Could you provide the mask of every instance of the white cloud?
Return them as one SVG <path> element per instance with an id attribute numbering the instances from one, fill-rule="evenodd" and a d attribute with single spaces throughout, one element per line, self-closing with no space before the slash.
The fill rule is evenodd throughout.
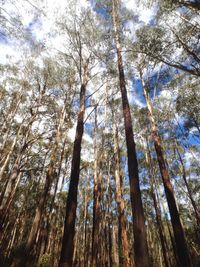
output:
<path id="1" fill-rule="evenodd" d="M 68 137 L 72 140 L 70 141 L 74 141 L 76 132 L 76 124 L 74 124 L 74 126 L 70 129 L 68 131 Z"/>
<path id="2" fill-rule="evenodd" d="M 154 17 L 158 9 L 158 6 L 155 4 L 154 4 L 150 7 L 148 7 L 138 1 L 130 0 L 125 0 L 123 3 L 124 6 L 129 10 L 133 12 L 138 15 L 139 19 L 139 21 L 144 22 L 146 24 L 150 23 L 150 22 Z"/>
<path id="3" fill-rule="evenodd" d="M 21 59 L 20 58 L 20 57 L 18 53 L 16 53 L 16 49 L 10 45 L 9 47 L 9 45 L 0 43 L 0 63 L 3 64 L 8 64 L 6 63 L 10 62 L 11 58 L 15 58 L 15 60 Z"/>
<path id="4" fill-rule="evenodd" d="M 94 155 L 92 151 L 90 149 L 86 148 L 82 148 L 81 153 L 81 159 L 85 161 L 92 162 L 94 159 Z"/>
<path id="5" fill-rule="evenodd" d="M 43 0 L 45 1 L 35 0 L 34 2 L 30 1 L 19 0 L 17 1 L 6 1 L 2 7 L 3 16 L 7 17 L 5 21 L 8 27 L 14 27 L 14 23 L 12 20 L 16 17 L 18 17 L 24 30 L 28 30 L 32 33 L 34 38 L 38 41 L 45 42 L 48 48 L 53 47 L 59 50 L 65 44 L 66 47 L 66 40 L 59 34 L 52 36 L 52 34 L 56 29 L 56 20 L 61 17 L 65 15 L 69 17 L 69 14 L 67 14 L 67 7 L 71 7 L 70 6 L 71 1 L 61 0 L 57 1 L 51 0 Z M 0 43 L 1 53 L 0 51 L 1 60 L 0 62 L 4 64 L 8 62 L 5 55 L 9 55 L 18 59 L 20 55 L 17 50 L 16 54 L 16 48 L 13 49 L 12 44 L 9 43 L 5 44 Z M 90 5 L 90 1 L 84 0 L 76 0 L 76 10 L 77 14 L 80 14 L 81 9 Z M 16 28 L 13 30 L 19 30 L 16 24 Z"/>
<path id="6" fill-rule="evenodd" d="M 123 0 L 123 5 L 128 9 L 134 11 L 137 9 L 138 4 L 136 4 L 136 1 L 132 0 L 125 0 L 124 2 Z"/>
<path id="7" fill-rule="evenodd" d="M 88 143 L 93 144 L 93 140 L 91 136 L 85 132 L 84 131 L 83 139 L 88 142 Z"/>
<path id="8" fill-rule="evenodd" d="M 146 104 L 142 102 L 140 97 L 135 90 L 135 88 L 133 88 L 132 83 L 133 82 L 129 80 L 128 79 L 126 83 L 127 85 L 128 96 L 130 104 L 134 104 L 138 106 L 140 108 L 142 108 L 146 106 Z"/>
<path id="9" fill-rule="evenodd" d="M 157 7 L 156 5 L 152 5 L 152 7 L 150 8 L 145 8 L 143 7 L 139 9 L 139 17 L 140 21 L 142 21 L 147 24 L 150 23 L 150 22 L 154 17 L 157 11 Z"/>
<path id="10" fill-rule="evenodd" d="M 160 94 L 160 96 L 165 98 L 171 100 L 172 94 L 173 93 L 169 90 L 162 90 Z"/>

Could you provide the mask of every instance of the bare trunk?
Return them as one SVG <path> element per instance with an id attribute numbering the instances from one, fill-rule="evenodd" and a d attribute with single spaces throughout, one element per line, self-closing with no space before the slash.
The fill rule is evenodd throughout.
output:
<path id="1" fill-rule="evenodd" d="M 161 243 L 162 251 L 165 264 L 166 267 L 168 267 L 170 266 L 168 253 L 167 250 L 166 246 L 166 242 L 163 232 L 164 234 L 164 231 L 161 218 L 161 211 L 158 205 L 155 193 L 153 192 L 152 191 L 152 196 L 154 204 L 154 206 L 156 214 L 156 219 L 158 227 L 159 234 Z"/>
<path id="2" fill-rule="evenodd" d="M 94 179 L 93 204 L 93 222 L 92 241 L 92 261 L 91 266 L 94 267 L 98 266 L 98 260 L 99 242 L 99 237 L 100 217 L 100 207 L 101 187 L 101 174 L 98 173 L 98 162 L 97 137 L 97 111 L 95 108 L 95 116 L 94 135 Z"/>
<path id="3" fill-rule="evenodd" d="M 85 192 L 84 199 L 84 210 L 83 219 L 84 217 L 83 221 L 84 225 L 83 226 L 83 234 L 82 232 L 83 236 L 83 266 L 86 267 L 87 265 L 87 252 L 88 254 L 87 247 L 87 228 L 88 212 L 88 199 L 87 192 Z"/>
<path id="4" fill-rule="evenodd" d="M 86 87 L 87 81 L 87 64 L 85 69 L 83 82 L 81 86 L 80 95 L 80 108 L 78 116 L 77 126 L 76 129 L 76 133 L 73 150 L 72 161 L 70 180 L 69 189 L 67 198 L 66 213 L 64 227 L 64 232 L 63 236 L 61 254 L 59 263 L 59 267 L 72 267 L 73 255 L 74 247 L 73 243 L 75 232 L 75 224 L 77 204 L 78 185 L 79 181 L 80 169 L 80 161 L 81 147 L 82 139 L 84 128 L 84 124 L 85 102 Z"/>
<path id="5" fill-rule="evenodd" d="M 19 136 L 21 132 L 22 125 L 21 125 L 18 130 L 16 135 L 12 143 L 10 150 L 6 156 L 3 162 L 2 161 L 2 165 L 0 171 L 0 180 L 2 180 L 4 172 L 9 162 L 11 156 L 13 152 Z"/>
<path id="6" fill-rule="evenodd" d="M 60 120 L 59 118 L 59 123 L 57 128 L 55 140 L 52 148 L 50 160 L 46 176 L 44 188 L 38 205 L 36 209 L 34 220 L 32 226 L 26 246 L 26 250 L 28 255 L 30 253 L 36 240 L 36 238 L 39 228 L 40 224 L 47 200 L 48 194 L 55 176 L 55 166 L 56 158 L 58 151 L 59 142 L 61 137 L 61 133 L 62 127 L 63 126 L 66 113 L 66 109 L 65 105 L 64 105 L 62 110 Z M 59 178 L 61 165 L 62 163 L 65 144 L 64 144 L 62 153 L 61 154 L 61 159 L 60 163 L 59 174 L 57 175 L 57 179 L 54 193 L 52 201 L 50 206 L 50 210 L 49 213 L 51 213 L 56 192 Z M 47 225 L 49 226 L 48 220 L 49 218 L 49 214 L 47 217 Z M 42 231 L 47 234 L 47 228 Z"/>
<path id="7" fill-rule="evenodd" d="M 119 266 L 119 257 L 117 249 L 117 232 L 118 234 L 117 228 L 114 224 L 112 227 L 112 235 L 113 251 L 113 264 L 115 267 Z"/>
<path id="8" fill-rule="evenodd" d="M 124 200 L 122 194 L 122 188 L 121 186 L 122 182 L 120 163 L 120 156 L 118 140 L 118 129 L 115 124 L 114 126 L 113 124 L 114 130 L 114 146 L 115 152 L 114 150 L 115 160 L 115 172 L 116 192 L 116 199 L 118 212 L 119 226 L 119 231 L 120 233 L 119 238 L 122 244 L 122 248 L 123 266 L 125 267 L 129 267 L 131 266 L 129 254 L 129 247 L 127 235 L 126 226 L 125 214 L 125 209 Z"/>
<path id="9" fill-rule="evenodd" d="M 2 126 L 2 129 L 5 129 L 6 127 L 6 131 L 4 139 L 2 143 L 1 145 L 0 143 L 0 152 L 3 152 L 4 149 L 7 141 L 8 139 L 9 134 L 12 127 L 13 120 L 18 109 L 22 100 L 22 98 L 23 94 L 21 92 L 18 98 L 18 101 L 16 102 L 16 101 L 17 99 L 14 99 L 12 104 L 11 102 L 11 107 L 14 104 L 15 106 L 13 112 L 12 110 L 10 114 L 8 114 L 8 115 Z M 9 122 L 9 125 L 7 125 L 7 122 Z M 15 101 L 16 103 L 15 105 L 14 103 Z"/>
<path id="10" fill-rule="evenodd" d="M 181 266 L 192 266 L 188 249 L 184 233 L 179 214 L 176 202 L 172 185 L 169 174 L 164 157 L 161 140 L 159 135 L 158 132 L 154 117 L 153 116 L 153 109 L 152 104 L 150 98 L 148 94 L 148 90 L 142 78 L 142 73 L 141 75 L 140 73 L 143 86 L 144 94 L 146 100 L 147 106 L 149 113 L 149 119 L 151 123 L 152 138 L 153 138 L 156 153 L 159 167 L 164 187 L 168 205 L 171 218 L 172 225 L 176 244 L 177 253 L 179 260 L 180 267 Z"/>
<path id="11" fill-rule="evenodd" d="M 152 164 L 151 155 L 148 146 L 148 142 L 147 144 L 147 150 L 145 154 L 146 154 L 146 159 L 147 165 L 149 172 L 151 187 L 151 193 L 154 205 L 156 215 L 156 219 L 159 233 L 162 250 L 164 260 L 165 264 L 166 267 L 170 267 L 169 257 L 166 244 L 166 239 L 165 239 L 163 226 L 161 214 L 161 210 L 159 205 L 157 199 L 155 192 L 155 181 L 153 168 Z"/>
<path id="12" fill-rule="evenodd" d="M 128 167 L 130 187 L 130 194 L 132 206 L 133 220 L 134 246 L 135 263 L 136 267 L 150 267 L 148 252 L 147 239 L 146 231 L 144 214 L 140 189 L 139 180 L 138 165 L 134 139 L 130 109 L 128 100 L 125 80 L 124 73 L 123 64 L 121 52 L 121 47 L 120 43 L 118 26 L 117 21 L 116 0 L 112 0 L 113 15 L 113 23 L 115 34 L 115 39 L 117 54 L 118 62 L 118 66 L 120 86 L 122 101 L 123 111 L 125 130 L 127 150 L 128 162 Z"/>
<path id="13" fill-rule="evenodd" d="M 33 248 L 34 244 L 35 243 L 39 228 L 42 216 L 43 215 L 46 202 L 50 187 L 52 183 L 52 179 L 54 174 L 54 171 L 53 166 L 55 158 L 55 154 L 54 154 L 49 165 L 46 177 L 45 182 L 44 188 L 41 196 L 37 207 L 36 210 L 34 219 L 32 225 L 31 229 L 26 246 L 26 249 L 27 255 L 30 253 Z"/>
<path id="14" fill-rule="evenodd" d="M 182 172 L 182 176 L 186 187 L 187 189 L 190 200 L 195 213 L 196 220 L 198 228 L 200 229 L 200 213 L 195 202 L 193 197 L 192 194 L 190 187 L 187 180 L 186 172 L 183 160 L 182 159 L 181 155 L 178 148 L 178 145 L 176 145 L 176 148 L 180 163 L 181 163 Z"/>
<path id="15" fill-rule="evenodd" d="M 21 174 L 20 173 L 20 165 L 21 155 L 19 155 L 14 164 L 12 172 L 10 176 L 6 185 L 5 191 L 4 191 L 1 203 L 0 210 L 0 233 L 1 231 L 5 221 L 8 214 L 9 208 L 11 204 L 18 186 L 20 179 Z"/>

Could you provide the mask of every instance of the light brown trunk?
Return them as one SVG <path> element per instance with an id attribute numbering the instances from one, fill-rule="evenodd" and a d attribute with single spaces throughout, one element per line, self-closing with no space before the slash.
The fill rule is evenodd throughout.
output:
<path id="1" fill-rule="evenodd" d="M 45 182 L 44 188 L 37 207 L 36 210 L 34 219 L 32 225 L 31 229 L 26 246 L 26 250 L 27 254 L 28 255 L 32 249 L 36 240 L 37 235 L 39 228 L 41 220 L 44 210 L 47 198 L 52 182 L 54 174 L 54 168 L 55 154 L 53 154 L 49 165 L 48 168 L 46 177 Z"/>
<path id="2" fill-rule="evenodd" d="M 178 146 L 176 143 L 176 149 L 179 159 L 181 166 L 182 171 L 182 175 L 185 185 L 186 186 L 189 197 L 190 200 L 195 213 L 195 214 L 197 225 L 200 231 L 200 213 L 195 202 L 193 197 L 192 194 L 190 187 L 187 180 L 186 172 L 183 160 L 179 151 Z"/>
<path id="3" fill-rule="evenodd" d="M 9 209 L 13 199 L 15 195 L 16 190 L 20 180 L 21 175 L 20 172 L 20 165 L 21 155 L 19 155 L 16 160 L 14 164 L 12 172 L 9 178 L 8 179 L 5 190 L 3 194 L 0 209 L 0 232 L 1 232 L 5 221 L 8 214 Z"/>
<path id="4" fill-rule="evenodd" d="M 87 239 L 87 233 L 88 235 L 87 229 L 88 213 L 88 199 L 87 192 L 85 192 L 84 201 L 85 202 L 84 205 L 84 218 L 83 223 L 84 221 L 83 236 L 83 254 L 84 252 L 83 259 L 83 266 L 86 267 L 87 265 L 87 255 L 88 253 L 87 242 L 88 244 Z"/>
<path id="5" fill-rule="evenodd" d="M 18 130 L 16 135 L 12 143 L 10 150 L 6 156 L 3 162 L 2 161 L 2 165 L 0 171 L 0 180 L 2 180 L 4 172 L 9 162 L 11 156 L 13 152 L 17 142 L 19 136 L 21 132 L 22 126 L 23 125 L 21 125 Z"/>
<path id="6" fill-rule="evenodd" d="M 140 75 L 143 87 L 145 99 L 146 99 L 147 106 L 149 113 L 149 118 L 151 125 L 152 136 L 154 143 L 158 163 L 162 179 L 166 196 L 170 214 L 176 245 L 177 253 L 179 261 L 180 266 L 188 266 L 188 267 L 192 266 L 192 265 L 184 233 L 179 214 L 176 202 L 172 185 L 169 174 L 164 157 L 161 140 L 158 131 L 155 120 L 153 114 L 153 107 L 150 98 L 148 94 L 148 90 L 142 77 L 142 76 L 141 72 Z"/>
<path id="7" fill-rule="evenodd" d="M 55 177 L 55 164 L 58 151 L 59 142 L 61 137 L 61 132 L 63 125 L 66 113 L 66 109 L 65 105 L 64 105 L 62 110 L 60 120 L 59 118 L 59 123 L 57 128 L 55 140 L 52 149 L 51 153 L 50 162 L 48 166 L 47 174 L 46 175 L 44 188 L 37 207 L 36 210 L 35 215 L 31 229 L 26 246 L 26 251 L 28 255 L 31 251 L 36 240 L 36 236 L 37 236 L 40 225 L 41 220 L 44 213 L 44 211 L 49 191 L 51 187 L 53 181 Z M 50 213 L 51 212 L 55 195 L 56 194 L 54 194 L 50 209 Z M 57 190 L 57 186 L 59 175 L 57 178 L 56 189 L 54 190 Z M 48 221 L 48 217 L 50 216 L 47 216 L 47 223 Z M 62 163 L 61 161 L 60 164 Z"/>
<path id="8" fill-rule="evenodd" d="M 2 129 L 5 129 L 6 127 L 6 133 L 3 141 L 1 145 L 0 143 L 0 152 L 2 153 L 5 147 L 6 143 L 8 139 L 9 134 L 12 127 L 13 120 L 22 100 L 23 96 L 23 95 L 21 92 L 18 98 L 19 99 L 14 99 L 12 103 L 11 101 L 11 107 L 14 105 L 15 105 L 14 110 L 12 110 L 12 107 L 11 109 L 7 115 L 7 117 L 2 126 Z M 9 122 L 9 125 L 7 125 L 7 122 Z"/>
<path id="9" fill-rule="evenodd" d="M 164 261 L 166 267 L 170 267 L 169 257 L 166 244 L 166 239 L 165 239 L 163 226 L 161 214 L 161 210 L 159 205 L 157 199 L 155 192 L 155 184 L 154 173 L 152 164 L 151 155 L 148 146 L 148 141 L 147 144 L 147 151 L 145 152 L 146 156 L 146 161 L 148 169 L 151 187 L 151 193 L 154 205 L 154 207 L 156 215 L 156 220 L 158 228 L 162 250 Z"/>
<path id="10" fill-rule="evenodd" d="M 95 110 L 95 116 L 94 135 L 94 182 L 93 201 L 93 222 L 92 241 L 92 261 L 91 266 L 94 267 L 98 266 L 99 262 L 98 262 L 99 242 L 99 238 L 100 218 L 100 208 L 101 188 L 101 174 L 98 173 L 98 162 L 97 137 L 97 107 Z"/>
<path id="11" fill-rule="evenodd" d="M 115 172 L 116 192 L 116 199 L 118 212 L 119 226 L 119 230 L 120 234 L 119 236 L 122 246 L 122 247 L 123 267 L 129 267 L 131 266 L 129 254 L 129 247 L 127 235 L 126 226 L 125 214 L 125 209 L 124 200 L 122 194 L 122 182 L 120 162 L 120 154 L 118 140 L 118 130 L 117 126 L 113 123 L 114 135 L 114 145 L 115 165 Z"/>
<path id="12" fill-rule="evenodd" d="M 117 267 L 118 265 L 119 267 L 119 258 L 117 244 L 118 243 L 117 240 L 118 232 L 117 228 L 113 223 L 112 230 L 112 235 L 113 251 L 113 265 Z"/>

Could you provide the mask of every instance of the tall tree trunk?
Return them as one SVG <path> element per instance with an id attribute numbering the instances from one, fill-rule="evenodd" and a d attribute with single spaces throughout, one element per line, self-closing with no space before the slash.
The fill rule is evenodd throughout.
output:
<path id="1" fill-rule="evenodd" d="M 112 0 L 112 13 L 113 23 L 115 34 L 115 40 L 117 53 L 118 65 L 119 76 L 120 86 L 122 101 L 123 111 L 125 130 L 127 150 L 128 162 L 128 167 L 130 187 L 130 192 L 132 208 L 133 218 L 134 247 L 135 263 L 136 267 L 150 267 L 149 257 L 148 253 L 147 238 L 146 231 L 144 214 L 140 189 L 139 180 L 138 165 L 136 152 L 135 147 L 135 143 L 133 133 L 131 116 L 129 104 L 126 87 L 122 57 L 117 18 L 116 0 Z"/>
<path id="2" fill-rule="evenodd" d="M 114 146 L 115 166 L 115 173 L 116 193 L 116 199 L 118 212 L 119 228 L 120 235 L 119 236 L 122 246 L 122 247 L 123 267 L 129 267 L 131 266 L 129 254 L 129 246 L 128 241 L 126 227 L 125 214 L 125 209 L 124 200 L 122 194 L 122 179 L 121 174 L 120 159 L 120 155 L 118 137 L 118 129 L 114 122 L 113 124 L 114 136 Z"/>
<path id="3" fill-rule="evenodd" d="M 86 267 L 87 265 L 87 255 L 88 253 L 87 242 L 88 244 L 87 239 L 88 229 L 87 229 L 88 213 L 88 200 L 87 191 L 85 191 L 84 200 L 84 217 L 83 224 L 84 222 L 83 233 L 83 253 L 84 251 L 83 260 L 83 267 Z"/>
<path id="4" fill-rule="evenodd" d="M 159 179 L 154 179 L 155 187 L 155 192 L 157 200 L 159 206 L 162 207 L 166 227 L 165 228 L 163 223 L 163 226 L 166 233 L 165 234 L 166 238 L 169 234 L 169 238 L 171 242 L 171 246 L 173 251 L 174 258 L 178 267 L 179 262 L 178 261 L 177 253 L 175 243 L 174 237 L 172 233 L 173 230 L 172 229 L 170 222 L 168 218 L 168 211 L 166 209 L 165 204 L 165 200 L 163 199 L 163 195 L 160 189 L 161 184 Z M 167 245 L 168 253 L 170 248 L 168 241 L 166 245 Z M 171 259 L 172 263 L 172 267 L 173 265 L 173 261 Z M 165 230 L 166 228 L 167 230 L 167 231 Z"/>
<path id="5" fill-rule="evenodd" d="M 176 149 L 180 163 L 181 164 L 182 174 L 183 179 L 188 192 L 189 198 L 190 200 L 195 213 L 195 214 L 197 225 L 200 231 L 200 211 L 199 211 L 192 195 L 192 193 L 189 185 L 187 179 L 186 172 L 184 164 L 182 157 L 178 148 L 178 146 L 176 143 Z"/>
<path id="6" fill-rule="evenodd" d="M 21 124 L 13 141 L 9 151 L 8 153 L 4 159 L 4 162 L 3 160 L 2 165 L 0 169 L 0 180 L 2 180 L 4 172 L 9 162 L 11 156 L 13 152 L 17 142 L 19 136 L 21 132 L 22 126 L 22 124 Z"/>
<path id="7" fill-rule="evenodd" d="M 39 228 L 42 216 L 44 212 L 44 210 L 48 195 L 52 182 L 54 175 L 54 169 L 55 153 L 53 152 L 57 152 L 54 150 L 53 151 L 46 175 L 44 188 L 37 207 L 35 212 L 35 216 L 33 221 L 31 229 L 26 246 L 26 251 L 27 257 L 33 248 L 34 244 L 35 243 Z"/>
<path id="8" fill-rule="evenodd" d="M 113 263 L 114 267 L 120 266 L 119 259 L 118 249 L 117 245 L 119 243 L 117 242 L 118 230 L 116 224 L 115 226 L 113 221 L 112 230 L 112 242 L 113 246 L 112 244 L 113 248 Z"/>
<path id="9" fill-rule="evenodd" d="M 153 114 L 153 107 L 148 93 L 148 89 L 142 77 L 142 73 L 140 71 L 140 76 L 142 83 L 146 102 L 149 113 L 149 118 L 151 125 L 152 136 L 154 143 L 156 153 L 159 167 L 163 183 L 166 196 L 170 214 L 176 245 L 177 253 L 179 261 L 180 266 L 186 266 L 190 267 L 192 265 L 185 237 L 178 210 L 172 185 L 169 174 L 164 157 L 162 145 L 155 120 Z"/>
<path id="10" fill-rule="evenodd" d="M 1 235 L 6 218 L 8 216 L 9 208 L 15 195 L 20 179 L 21 175 L 20 170 L 20 163 L 22 155 L 21 152 L 20 154 L 15 161 L 12 171 L 12 172 L 9 177 L 4 191 L 2 197 L 2 199 L 0 207 L 0 235 Z"/>
<path id="11" fill-rule="evenodd" d="M 55 182 L 52 199 L 49 205 L 48 213 L 46 215 L 46 223 L 45 230 L 44 232 L 46 236 L 44 236 L 45 241 L 43 253 L 41 254 L 49 253 L 47 252 L 48 248 L 48 244 L 52 241 L 50 239 L 52 234 L 53 228 L 54 228 L 52 222 L 55 215 L 53 212 L 52 214 L 52 212 L 54 208 L 54 204 L 58 190 L 58 185 L 60 180 L 60 176 L 63 162 L 65 154 L 66 138 L 64 140 L 64 144 L 63 144 L 61 153 L 59 162 L 58 171 L 55 176 Z M 68 160 L 69 159 L 66 159 L 66 163 Z"/>
<path id="12" fill-rule="evenodd" d="M 154 194 L 154 189 L 152 189 L 152 196 L 154 204 L 154 206 L 156 214 L 156 219 L 158 227 L 159 234 L 161 243 L 162 250 L 165 266 L 168 267 L 170 266 L 169 257 L 166 246 L 166 241 L 164 235 L 164 231 L 161 218 L 161 211 L 159 206 L 158 205 L 155 193 Z"/>
<path id="13" fill-rule="evenodd" d="M 11 102 L 10 113 L 7 115 L 6 120 L 4 120 L 2 127 L 2 129 L 6 129 L 6 132 L 4 136 L 3 141 L 0 145 L 0 152 L 2 153 L 5 147 L 6 143 L 7 142 L 10 131 L 11 130 L 13 121 L 19 107 L 23 97 L 23 93 L 20 93 L 18 97 Z M 14 106 L 14 108 L 12 111 L 12 106 Z M 7 125 L 7 122 L 9 122 L 9 125 Z M 22 126 L 21 124 L 20 128 Z"/>
<path id="14" fill-rule="evenodd" d="M 81 146 L 84 127 L 85 102 L 86 88 L 88 79 L 87 75 L 88 69 L 88 62 L 84 69 L 84 75 L 83 80 L 80 91 L 80 106 L 76 130 L 76 133 L 73 150 L 72 161 L 70 180 L 69 189 L 67 199 L 66 211 L 64 227 L 64 232 L 63 236 L 61 254 L 59 263 L 59 267 L 72 267 L 73 255 L 74 247 L 73 243 L 75 232 L 75 224 L 77 204 L 78 185 L 79 181 L 80 169 L 80 162 Z"/>
<path id="15" fill-rule="evenodd" d="M 99 237 L 100 217 L 100 208 L 101 188 L 101 174 L 98 173 L 98 158 L 97 139 L 97 108 L 95 108 L 95 114 L 94 133 L 94 182 L 93 201 L 93 222 L 92 241 L 92 262 L 91 266 L 94 267 L 98 266 L 98 260 L 99 242 Z"/>
<path id="16" fill-rule="evenodd" d="M 155 191 L 155 182 L 154 173 L 150 151 L 148 145 L 148 140 L 147 143 L 147 149 L 145 153 L 147 166 L 148 168 L 150 180 L 151 188 L 151 193 L 154 205 L 154 207 L 156 215 L 156 220 L 158 228 L 160 239 L 162 250 L 164 261 L 166 267 L 170 267 L 171 266 L 167 249 L 167 243 L 164 235 L 163 222 L 162 224 L 161 210 L 159 205 L 157 199 Z"/>
<path id="17" fill-rule="evenodd" d="M 53 144 L 51 153 L 50 160 L 47 171 L 44 188 L 37 207 L 35 213 L 35 215 L 31 229 L 26 246 L 26 252 L 28 256 L 29 254 L 33 248 L 39 229 L 42 217 L 44 214 L 49 191 L 52 185 L 52 183 L 55 177 L 55 165 L 56 159 L 58 152 L 59 143 L 61 138 L 61 132 L 66 114 L 66 102 L 65 102 L 63 107 L 59 121 L 59 123 L 57 127 L 55 140 Z M 47 229 L 41 229 L 41 233 L 45 233 L 45 231 L 47 235 Z M 57 189 L 57 185 L 59 177 L 59 175 L 57 175 L 56 187 L 55 191 Z M 53 211 L 52 210 L 53 203 L 51 203 L 50 210 L 49 212 Z M 48 226 L 48 221 L 50 214 L 48 214 L 46 218 L 47 218 L 47 224 Z M 53 200 L 51 201 L 54 201 L 55 197 L 55 193 L 53 196 Z M 60 163 L 60 169 L 62 162 L 62 157 Z"/>

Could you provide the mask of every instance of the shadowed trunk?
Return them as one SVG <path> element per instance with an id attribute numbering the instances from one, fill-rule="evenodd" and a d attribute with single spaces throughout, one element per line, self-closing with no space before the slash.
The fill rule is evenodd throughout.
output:
<path id="1" fill-rule="evenodd" d="M 64 232 L 62 242 L 61 257 L 60 255 L 59 267 L 72 267 L 73 256 L 74 248 L 73 242 L 75 233 L 75 224 L 77 204 L 78 185 L 79 181 L 80 169 L 80 161 L 81 147 L 82 139 L 84 128 L 84 124 L 85 102 L 86 87 L 87 81 L 87 64 L 84 70 L 84 76 L 80 91 L 80 108 L 79 110 L 75 137 L 73 150 L 71 170 L 70 181 L 67 199 L 66 211 L 64 227 Z"/>
<path id="2" fill-rule="evenodd" d="M 127 94 L 124 72 L 122 57 L 121 52 L 121 47 L 119 35 L 118 24 L 117 19 L 116 0 L 112 0 L 112 11 L 113 25 L 115 33 L 115 41 L 117 53 L 118 64 L 119 78 L 121 94 L 123 110 L 124 122 L 126 139 L 128 162 L 128 167 L 130 187 L 130 194 L 132 207 L 133 219 L 134 246 L 135 263 L 136 267 L 150 267 L 147 242 L 147 236 L 146 232 L 145 221 L 140 188 L 139 182 L 138 165 L 134 139 L 130 109 Z"/>
<path id="3" fill-rule="evenodd" d="M 188 249 L 185 237 L 178 210 L 172 185 L 169 174 L 164 157 L 162 145 L 155 120 L 153 114 L 153 108 L 148 92 L 148 90 L 142 77 L 142 73 L 140 71 L 140 76 L 142 83 L 146 102 L 149 113 L 149 118 L 151 125 L 152 136 L 157 157 L 157 159 L 162 179 L 166 196 L 170 214 L 175 240 L 177 253 L 180 266 L 188 266 L 188 267 L 192 266 Z"/>
<path id="4" fill-rule="evenodd" d="M 159 206 L 155 192 L 155 187 L 154 174 L 153 169 L 152 162 L 149 150 L 147 146 L 146 156 L 146 160 L 149 172 L 151 188 L 151 193 L 154 205 L 155 212 L 156 214 L 156 220 L 158 228 L 162 250 L 164 261 L 166 267 L 170 267 L 169 256 L 167 251 L 166 240 L 164 234 L 164 230 L 162 222 L 161 211 L 160 206 Z"/>

